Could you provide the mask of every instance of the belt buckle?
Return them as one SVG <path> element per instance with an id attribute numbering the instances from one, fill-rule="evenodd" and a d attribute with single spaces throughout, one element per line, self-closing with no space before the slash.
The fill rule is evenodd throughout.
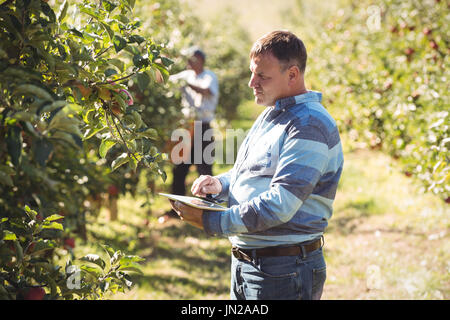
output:
<path id="1" fill-rule="evenodd" d="M 244 253 L 237 247 L 233 247 L 232 250 L 232 252 L 235 258 L 239 260 L 251 261 L 251 258 L 249 257 Z"/>
<path id="2" fill-rule="evenodd" d="M 239 252 L 239 248 L 235 247 L 232 247 L 232 252 L 233 256 L 237 259 L 241 259 L 242 257 L 242 255 L 240 251 Z"/>

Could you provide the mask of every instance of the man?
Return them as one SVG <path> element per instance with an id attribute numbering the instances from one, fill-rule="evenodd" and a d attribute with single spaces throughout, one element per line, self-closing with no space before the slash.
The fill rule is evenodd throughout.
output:
<path id="1" fill-rule="evenodd" d="M 212 71 L 205 68 L 205 63 L 206 57 L 204 52 L 196 47 L 193 47 L 187 50 L 188 60 L 188 69 L 171 76 L 169 80 L 175 82 L 183 81 L 186 85 L 182 87 L 182 111 L 185 117 L 186 123 L 190 128 L 191 138 L 189 147 L 182 149 L 188 154 L 179 159 L 172 159 L 176 164 L 173 170 L 172 194 L 185 195 L 186 191 L 185 181 L 191 165 L 195 163 L 199 175 L 212 175 L 212 161 L 204 161 L 203 152 L 211 141 L 203 141 L 203 134 L 211 128 L 210 123 L 214 118 L 219 96 L 219 89 L 218 80 L 216 76 Z M 171 217 L 179 217 L 173 210 L 165 214 L 160 221 L 165 221 Z"/>
<path id="2" fill-rule="evenodd" d="M 174 209 L 183 220 L 205 230 L 208 235 L 227 235 L 232 243 L 231 299 L 320 299 L 326 276 L 326 267 L 322 251 L 324 230 L 332 213 L 332 206 L 343 165 L 343 153 L 336 123 L 322 105 L 320 93 L 306 90 L 304 81 L 307 53 L 302 41 L 288 31 L 274 31 L 257 40 L 250 53 L 250 69 L 252 73 L 249 85 L 253 90 L 256 103 L 267 106 L 255 122 L 241 146 L 234 167 L 229 171 L 216 177 L 207 175 L 199 177 L 193 184 L 191 191 L 195 195 L 203 197 L 210 193 L 217 199 L 228 200 L 229 209 L 219 213 L 199 210 L 176 202 L 171 202 Z"/>

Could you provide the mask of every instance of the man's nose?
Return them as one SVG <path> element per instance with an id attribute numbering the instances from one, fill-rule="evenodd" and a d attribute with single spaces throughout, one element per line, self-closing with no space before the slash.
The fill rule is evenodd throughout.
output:
<path id="1" fill-rule="evenodd" d="M 248 85 L 251 89 L 252 88 L 256 87 L 256 84 L 255 77 L 252 75 L 250 78 Z"/>

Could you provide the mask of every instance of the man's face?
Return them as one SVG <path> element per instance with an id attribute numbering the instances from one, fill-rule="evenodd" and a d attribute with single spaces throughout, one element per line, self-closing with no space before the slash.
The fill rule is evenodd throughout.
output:
<path id="1" fill-rule="evenodd" d="M 250 63 L 250 69 L 252 73 L 250 80 L 248 84 L 251 89 L 252 87 L 255 98 L 255 102 L 260 105 L 270 106 L 274 106 L 276 101 L 281 98 L 289 96 L 288 90 L 289 88 L 288 83 L 289 81 L 288 70 L 282 71 L 281 65 L 278 59 L 271 53 L 264 53 L 266 54 L 259 55 L 253 58 Z"/>
<path id="2" fill-rule="evenodd" d="M 203 60 L 200 56 L 196 55 L 195 55 L 188 59 L 188 67 L 193 70 L 197 73 L 200 73 L 203 68 Z"/>

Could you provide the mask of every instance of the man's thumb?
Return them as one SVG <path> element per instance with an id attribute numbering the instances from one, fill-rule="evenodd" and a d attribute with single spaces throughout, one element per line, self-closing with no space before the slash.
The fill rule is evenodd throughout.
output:
<path id="1" fill-rule="evenodd" d="M 206 194 L 211 193 L 211 187 L 209 186 L 203 186 L 201 189 L 202 193 Z"/>

